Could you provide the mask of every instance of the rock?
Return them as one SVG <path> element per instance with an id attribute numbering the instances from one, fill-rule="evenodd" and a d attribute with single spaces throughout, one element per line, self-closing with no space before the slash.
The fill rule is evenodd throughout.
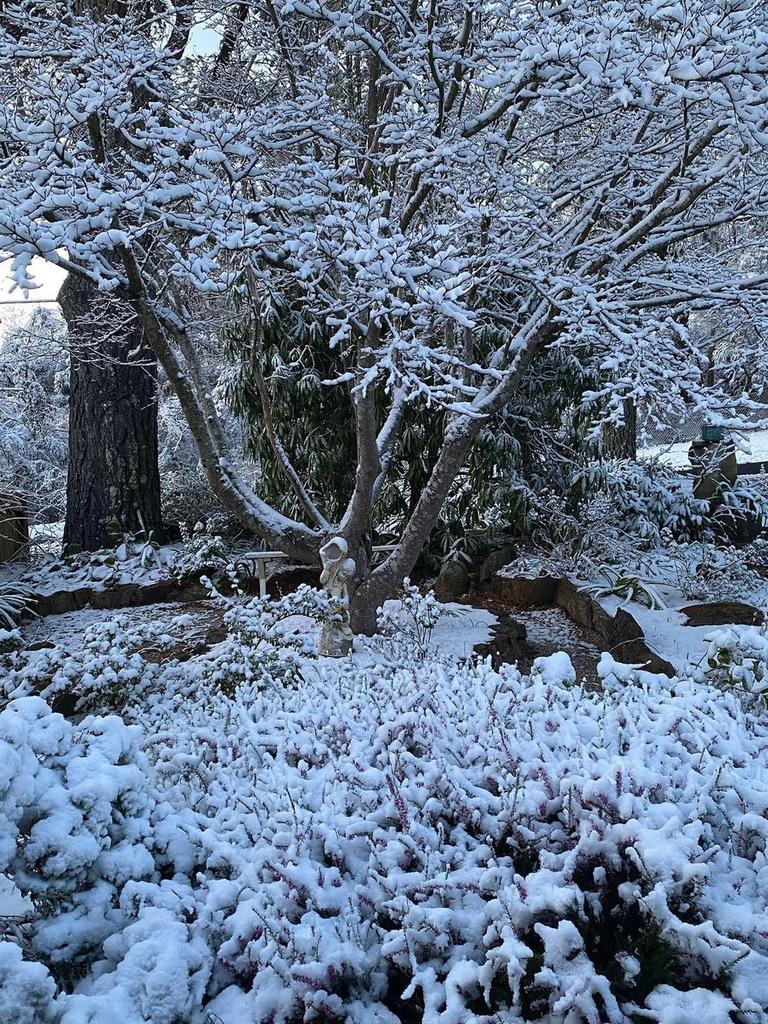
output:
<path id="1" fill-rule="evenodd" d="M 437 578 L 434 589 L 435 595 L 439 601 L 444 602 L 457 601 L 467 593 L 470 578 L 468 566 L 461 560 L 453 559 L 444 563 Z"/>
<path id="2" fill-rule="evenodd" d="M 510 603 L 524 607 L 535 607 L 550 606 L 554 604 L 559 580 L 550 576 L 532 577 L 505 577 L 497 575 L 492 578 L 491 585 L 492 592 Z"/>
<path id="3" fill-rule="evenodd" d="M 131 607 L 141 603 L 136 599 L 139 588 L 137 584 L 126 584 L 113 589 L 94 591 L 91 600 L 92 608 L 113 610 L 125 607 Z"/>
<path id="4" fill-rule="evenodd" d="M 63 590 L 54 592 L 50 594 L 36 596 L 34 608 L 37 614 L 42 616 L 49 615 L 62 614 L 78 610 L 87 604 L 86 593 L 90 598 L 91 590 L 88 588 L 75 591 Z"/>
<path id="5" fill-rule="evenodd" d="M 650 648 L 647 643 L 642 628 L 629 611 L 624 608 L 618 608 L 614 616 L 607 613 L 595 600 L 593 614 L 594 629 L 604 641 L 606 649 L 616 660 L 628 664 L 639 664 L 646 671 L 674 676 L 676 672 L 673 665 Z"/>
<path id="6" fill-rule="evenodd" d="M 733 601 L 719 601 L 692 605 L 681 609 L 682 613 L 686 616 L 688 625 L 694 626 L 715 625 L 762 625 L 765 620 L 764 613 L 759 609 L 745 602 Z"/>
<path id="7" fill-rule="evenodd" d="M 478 571 L 478 583 L 485 584 L 500 570 L 515 560 L 517 556 L 518 552 L 517 546 L 511 543 L 506 543 L 494 550 L 490 551 L 483 561 Z"/>
<path id="8" fill-rule="evenodd" d="M 205 587 L 197 582 L 182 582 L 169 578 L 155 581 L 144 585 L 129 583 L 106 589 L 94 589 L 90 587 L 84 587 L 73 590 L 63 590 L 35 597 L 34 611 L 40 616 L 60 614 L 80 610 L 89 605 L 93 608 L 99 609 L 116 610 L 121 608 L 141 606 L 169 601 L 189 601 L 203 599 L 208 595 Z"/>
<path id="9" fill-rule="evenodd" d="M 646 642 L 642 627 L 627 609 L 619 607 L 614 615 L 605 610 L 589 593 L 580 590 L 567 578 L 559 582 L 557 590 L 557 603 L 574 622 L 598 635 L 607 651 L 618 661 L 629 664 L 641 664 L 647 671 L 675 676 L 674 667 L 650 648 Z"/>
<path id="10" fill-rule="evenodd" d="M 604 650 L 608 651 L 619 661 L 630 664 L 641 664 L 647 671 L 674 676 L 675 671 L 673 666 L 650 648 L 646 642 L 642 628 L 629 611 L 620 607 L 613 616 L 607 611 L 588 593 L 579 589 L 572 581 L 545 576 L 532 578 L 526 577 L 504 577 L 496 575 L 492 578 L 492 592 L 501 599 L 523 607 L 550 606 L 557 604 L 571 620 L 584 629 L 596 634 Z M 477 650 L 492 653 L 492 643 Z M 504 657 L 499 661 L 516 660 L 516 657 Z"/>
<path id="11" fill-rule="evenodd" d="M 698 499 L 717 499 L 724 489 L 734 485 L 738 473 L 737 460 L 733 444 L 721 441 L 706 441 L 700 440 L 692 442 L 689 449 L 689 461 L 693 469 L 695 479 L 694 486 L 694 496 Z"/>
<path id="12" fill-rule="evenodd" d="M 579 589 L 570 579 L 564 578 L 557 582 L 555 603 L 566 612 L 569 618 L 583 628 L 601 633 L 599 625 L 595 623 L 595 614 L 602 611 L 589 594 Z"/>

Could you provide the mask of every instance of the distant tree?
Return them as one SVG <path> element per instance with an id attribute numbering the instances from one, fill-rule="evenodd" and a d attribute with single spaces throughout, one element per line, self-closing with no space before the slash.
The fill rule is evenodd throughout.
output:
<path id="1" fill-rule="evenodd" d="M 25 522 L 50 523 L 62 520 L 65 501 L 68 376 L 65 331 L 61 319 L 44 307 L 38 307 L 27 319 L 9 325 L 0 343 L 0 506 L 18 509 Z"/>

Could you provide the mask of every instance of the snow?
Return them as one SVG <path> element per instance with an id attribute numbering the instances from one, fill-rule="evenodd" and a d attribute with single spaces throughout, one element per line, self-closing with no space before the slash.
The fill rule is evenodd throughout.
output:
<path id="1" fill-rule="evenodd" d="M 210 650 L 160 667 L 126 651 L 153 630 L 150 621 L 119 632 L 102 622 L 67 656 L 66 674 L 101 712 L 69 723 L 28 692 L 49 676 L 46 650 L 4 655 L 9 685 L 17 695 L 0 715 L 0 867 L 34 905 L 32 921 L 0 948 L 0 1003 L 10 1024 L 113 1024 L 159 1024 L 339 1018 L 354 1024 L 396 1024 L 400 998 L 427 1024 L 477 1024 L 490 1018 L 563 1024 L 602 1019 L 623 1024 L 630 1018 L 689 1024 L 768 1011 L 762 978 L 767 977 L 768 731 L 734 690 L 687 676 L 671 681 L 601 659 L 602 693 L 583 690 L 565 653 L 537 658 L 530 675 L 463 658 L 470 644 L 486 639 L 494 616 L 456 605 L 433 626 L 436 604 L 411 593 L 382 618 L 390 632 L 344 659 L 320 659 L 288 628 L 311 599 L 306 591 L 278 604 L 221 599 L 232 635 Z M 649 991 L 642 989 L 648 934 L 664 941 L 671 968 Z M 120 690 L 93 671 L 98 659 L 121 666 Z M 56 992 L 52 977 L 65 964 L 78 967 L 74 987 Z M 257 656 L 233 688 L 222 668 Z M 122 717 L 103 714 L 119 692 Z M 608 927 L 613 939 L 606 955 L 597 939 Z"/>
<path id="2" fill-rule="evenodd" d="M 541 679 L 544 684 L 552 685 L 565 684 L 572 684 L 576 682 L 576 673 L 570 658 L 566 653 L 561 651 L 548 656 L 534 658 L 531 674 Z"/>
<path id="3" fill-rule="evenodd" d="M 117 609 L 97 609 L 89 608 L 32 619 L 21 627 L 21 633 L 26 645 L 49 646 L 71 653 L 81 650 L 87 644 L 93 628 L 116 622 L 128 633 L 148 623 L 161 633 L 189 647 L 204 639 L 211 625 L 219 621 L 214 601 L 202 601 L 192 602 L 169 602 Z"/>
<path id="4" fill-rule="evenodd" d="M 493 627 L 497 624 L 498 618 L 489 611 L 457 603 L 448 603 L 441 605 L 443 611 L 431 634 L 431 643 L 447 657 L 465 658 L 471 655 L 474 649 L 489 642 L 493 635 Z M 396 599 L 384 603 L 384 611 L 399 621 L 400 602 Z M 364 649 L 366 641 L 361 641 Z"/>
<path id="5" fill-rule="evenodd" d="M 648 1006 L 655 1014 L 653 1019 L 660 1024 L 704 1024 L 732 1024 L 733 1019 L 731 1014 L 737 1009 L 733 1002 L 720 994 L 700 988 L 687 991 L 679 991 L 668 985 L 657 986 L 647 999 Z"/>
<path id="6" fill-rule="evenodd" d="M 650 609 L 636 600 L 628 604 L 615 596 L 599 598 L 599 604 L 613 616 L 619 607 L 624 607 L 640 625 L 648 646 L 682 673 L 688 668 L 699 665 L 705 656 L 709 645 L 709 638 L 715 628 L 711 625 L 699 626 L 688 625 L 686 616 L 679 610 L 680 606 L 695 603 L 662 588 L 662 594 L 669 605 L 660 609 Z"/>
<path id="7" fill-rule="evenodd" d="M 182 546 L 178 544 L 158 546 L 136 542 L 119 548 L 62 557 L 51 554 L 25 572 L 20 573 L 17 567 L 2 566 L 0 578 L 17 579 L 34 586 L 34 592 L 40 596 L 47 596 L 60 591 L 76 591 L 82 589 L 101 591 L 132 584 L 145 585 L 167 581 L 171 578 L 171 568 L 182 555 Z"/>
<path id="8" fill-rule="evenodd" d="M 691 467 L 688 455 L 691 442 L 685 441 L 672 444 L 648 446 L 640 450 L 638 454 L 641 459 L 654 460 L 668 466 L 688 471 Z M 740 442 L 736 447 L 736 459 L 738 464 L 744 464 L 760 462 L 768 462 L 768 430 L 747 431 L 740 435 Z"/>
<path id="9" fill-rule="evenodd" d="M 30 921 L 4 921 L 0 955 L 0 1018 L 14 1024 L 205 1024 L 220 1014 L 254 1023 L 475 1024 L 539 1020 L 546 1024 L 766 1022 L 768 1007 L 759 979 L 768 976 L 768 729 L 761 706 L 765 645 L 745 630 L 700 636 L 680 623 L 679 601 L 639 614 L 660 654 L 672 651 L 679 678 L 655 677 L 604 655 L 589 693 L 566 652 L 540 653 L 527 674 L 470 657 L 493 629 L 493 614 L 458 608 L 450 616 L 411 593 L 384 611 L 381 634 L 340 661 L 316 657 L 317 623 L 335 612 L 327 596 L 302 589 L 280 604 L 213 598 L 221 637 L 180 614 L 82 615 L 2 637 L 0 696 L 0 876 L 34 908 Z M 0 241 L 20 290 L 33 288 L 39 255 L 131 297 L 169 384 L 188 411 L 204 470 L 227 507 L 273 544 L 310 557 L 322 532 L 267 505 L 233 451 L 199 364 L 238 307 L 247 316 L 282 298 L 317 331 L 328 381 L 347 381 L 362 429 L 389 418 L 395 402 L 449 413 L 445 447 L 405 534 L 420 539 L 434 491 L 452 482 L 452 455 L 507 407 L 520 434 L 556 439 L 560 466 L 572 440 L 549 424 L 560 414 L 596 437 L 634 401 L 652 416 L 698 415 L 733 427 L 731 385 L 766 378 L 764 243 L 749 214 L 764 201 L 768 18 L 762 4 L 703 2 L 569 3 L 542 13 L 536 4 L 442 2 L 436 20 L 420 5 L 281 0 L 261 19 L 251 11 L 225 68 L 211 60 L 225 24 L 202 11 L 185 54 L 164 49 L 163 18 L 142 21 L 142 4 L 105 18 L 55 5 L 3 10 L 0 39 L 4 157 L 0 188 Z M 606 608 L 643 593 L 639 564 L 660 561 L 663 535 L 710 538 L 691 476 L 606 468 L 603 518 L 591 520 L 590 573 L 562 572 L 595 587 L 608 575 Z M 50 563 L 35 576 L 43 591 L 169 582 L 167 552 L 129 540 L 121 555 Z M 543 495 L 535 535 L 556 537 L 554 557 L 569 560 L 566 506 Z M 381 523 L 364 490 L 369 469 L 360 466 L 352 508 Z M 201 536 L 180 576 L 193 573 L 213 539 Z M 327 83 L 350 82 L 360 68 L 368 101 Z M 681 555 L 679 596 L 701 567 Z M 547 466 L 546 446 L 534 443 L 520 462 Z M 715 386 L 702 357 L 717 338 Z M 665 565 L 645 586 L 673 587 Z M 103 159 L 98 138 L 124 140 Z M 565 367 L 569 388 L 547 387 Z M 709 590 L 725 567 L 709 562 Z"/>
<path id="10" fill-rule="evenodd" d="M 5 875 L 0 874 L 0 918 L 7 917 L 26 917 L 33 907 L 30 901 L 22 895 L 17 886 Z"/>

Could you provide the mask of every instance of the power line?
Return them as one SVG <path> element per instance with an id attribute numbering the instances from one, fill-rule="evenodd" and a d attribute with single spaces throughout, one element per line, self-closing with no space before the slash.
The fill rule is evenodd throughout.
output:
<path id="1" fill-rule="evenodd" d="M 38 299 L 16 300 L 0 300 L 0 305 L 16 305 L 39 304 L 58 304 L 58 299 Z"/>

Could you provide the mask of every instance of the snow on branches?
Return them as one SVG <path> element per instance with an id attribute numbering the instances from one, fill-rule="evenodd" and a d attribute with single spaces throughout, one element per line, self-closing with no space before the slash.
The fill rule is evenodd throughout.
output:
<path id="1" fill-rule="evenodd" d="M 12 254 L 18 286 L 30 288 L 29 261 L 40 255 L 127 297 L 140 312 L 148 339 L 179 396 L 211 484 L 249 526 L 297 557 L 316 556 L 322 530 L 280 516 L 259 499 L 231 462 L 195 349 L 194 291 L 219 304 L 235 296 L 255 319 L 275 295 L 320 325 L 339 362 L 331 379 L 349 384 L 355 407 L 359 471 L 342 528 L 353 549 L 366 530 L 409 401 L 437 402 L 452 412 L 440 459 L 386 572 L 406 575 L 484 419 L 508 405 L 544 347 L 561 346 L 602 375 L 585 399 L 616 420 L 627 400 L 662 401 L 667 415 L 692 404 L 734 423 L 734 399 L 706 382 L 720 357 L 701 332 L 704 322 L 738 340 L 725 362 L 760 367 L 767 277 L 759 268 L 765 245 L 754 222 L 765 184 L 768 14 L 745 3 L 563 2 L 432 0 L 404 5 L 362 0 L 332 6 L 323 0 L 258 0 L 237 10 L 177 7 L 147 16 L 144 4 L 77 14 L 67 5 L 5 7 L 0 22 L 0 66 L 13 86 L 0 109 L 0 134 L 9 145 L 0 180 L 0 249 Z M 224 28 L 220 51 L 207 60 L 184 55 L 190 25 L 207 14 Z M 369 398 L 372 390 L 388 394 L 389 416 Z M 307 501 L 310 521 L 325 520 Z M 280 451 L 290 480 L 290 456 Z"/>

